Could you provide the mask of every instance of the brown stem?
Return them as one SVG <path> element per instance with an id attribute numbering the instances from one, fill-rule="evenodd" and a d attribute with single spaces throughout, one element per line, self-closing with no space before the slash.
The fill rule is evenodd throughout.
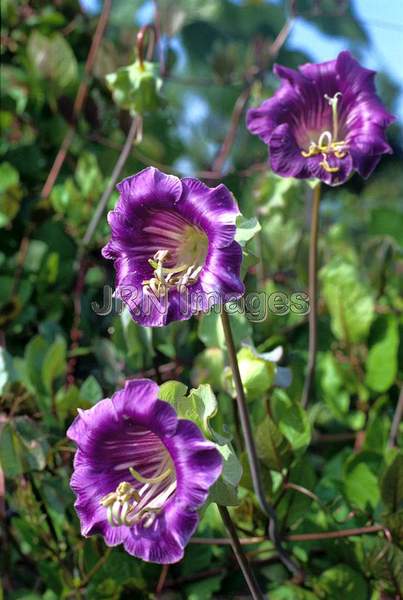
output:
<path id="1" fill-rule="evenodd" d="M 154 25 L 144 25 L 139 31 L 137 35 L 136 42 L 136 54 L 140 65 L 140 69 L 144 70 L 144 40 L 147 33 L 150 36 L 146 54 L 146 59 L 151 60 L 154 51 L 157 34 Z"/>
<path id="2" fill-rule="evenodd" d="M 115 187 L 115 185 L 122 171 L 127 160 L 135 140 L 141 133 L 142 125 L 142 120 L 141 116 L 137 115 L 132 119 L 130 129 L 120 155 L 115 165 L 108 185 L 101 197 L 96 209 L 84 235 L 81 246 L 84 248 L 89 244 L 95 232 L 97 226 L 102 216 L 108 201 Z"/>
<path id="3" fill-rule="evenodd" d="M 169 569 L 169 565 L 165 563 L 162 567 L 159 579 L 157 584 L 155 593 L 158 598 L 159 593 L 160 594 L 161 594 L 164 588 Z"/>
<path id="4" fill-rule="evenodd" d="M 402 385 L 400 392 L 398 401 L 394 415 L 391 428 L 389 439 L 388 443 L 391 448 L 395 446 L 403 413 L 403 387 Z"/>
<path id="5" fill-rule="evenodd" d="M 319 501 L 319 500 L 318 496 L 306 488 L 297 484 L 290 482 L 285 482 L 283 485 L 284 489 L 288 489 L 296 491 L 306 496 L 315 501 Z"/>
<path id="6" fill-rule="evenodd" d="M 74 311 L 72 324 L 70 332 L 70 338 L 71 342 L 69 350 L 69 353 L 73 354 L 75 350 L 79 347 L 79 343 L 82 333 L 80 329 L 81 311 L 81 298 L 83 290 L 88 266 L 82 258 L 79 263 L 79 268 L 75 286 L 73 292 L 73 305 Z M 77 362 L 77 358 L 74 356 L 70 356 L 67 364 L 66 385 L 69 386 L 74 384 L 75 380 L 74 372 Z"/>
<path id="7" fill-rule="evenodd" d="M 84 255 L 85 249 L 91 241 L 100 220 L 117 181 L 122 171 L 127 160 L 136 138 L 140 139 L 142 130 L 142 116 L 136 115 L 133 119 L 124 145 L 114 168 L 108 185 L 102 195 L 85 233 L 80 245 L 76 267 L 78 273 L 76 283 L 74 295 L 74 313 L 73 324 L 71 332 L 71 345 L 70 350 L 74 350 L 77 346 L 81 334 L 79 329 L 81 309 L 81 294 L 83 289 L 85 272 Z M 74 383 L 74 371 L 77 360 L 73 357 L 69 360 L 68 370 L 67 385 Z"/>
<path id="8" fill-rule="evenodd" d="M 189 543 L 200 545 L 231 545 L 231 538 L 213 538 L 208 537 L 204 538 L 195 537 L 191 539 Z M 254 537 L 249 537 L 239 538 L 239 543 L 242 545 L 249 545 L 258 544 L 268 539 L 264 536 L 256 536 Z"/>
<path id="9" fill-rule="evenodd" d="M 172 580 L 168 580 L 165 585 L 165 588 L 181 588 L 186 584 L 191 583 L 216 576 L 217 575 L 227 576 L 228 573 L 238 569 L 238 565 L 234 560 L 234 564 L 226 566 L 213 568 L 198 572 L 188 576 L 179 577 Z M 249 562 L 258 566 L 263 566 L 278 562 L 279 559 L 277 555 L 273 555 L 268 558 L 252 560 Z"/>
<path id="10" fill-rule="evenodd" d="M 241 569 L 253 600 L 264 600 L 264 596 L 259 587 L 253 572 L 247 559 L 244 554 L 234 525 L 232 521 L 227 508 L 223 506 L 218 505 L 218 507 L 221 517 L 230 537 L 232 549 Z"/>
<path id="11" fill-rule="evenodd" d="M 112 4 L 112 0 L 104 0 L 103 7 L 93 38 L 85 66 L 85 75 L 80 84 L 75 100 L 73 108 L 73 115 L 74 119 L 73 124 L 69 126 L 60 148 L 41 192 L 41 197 L 46 198 L 50 195 L 71 144 L 74 138 L 77 118 L 83 107 L 88 94 L 88 84 L 89 76 L 92 71 L 97 53 L 104 35 Z"/>
<path id="12" fill-rule="evenodd" d="M 83 587 L 87 585 L 92 579 L 93 577 L 99 570 L 107 561 L 110 555 L 112 550 L 111 548 L 107 548 L 102 556 L 98 561 L 80 582 L 80 586 Z"/>
<path id="13" fill-rule="evenodd" d="M 354 528 L 336 531 L 320 532 L 309 533 L 303 534 L 292 534 L 287 536 L 287 540 L 292 541 L 313 541 L 327 539 L 333 539 L 340 538 L 363 535 L 371 533 L 375 533 L 386 530 L 382 525 L 373 525 L 369 526 L 360 528 Z"/>
<path id="14" fill-rule="evenodd" d="M 211 173 L 204 178 L 209 179 L 213 179 L 222 174 L 223 168 L 233 146 L 242 114 L 248 102 L 255 80 L 268 68 L 268 63 L 273 61 L 286 41 L 293 23 L 293 11 L 291 11 L 292 17 L 286 21 L 279 33 L 269 48 L 268 59 L 261 68 L 256 68 L 245 74 L 246 86 L 236 100 L 231 116 L 229 128 L 217 156 L 212 165 Z"/>
<path id="15" fill-rule="evenodd" d="M 314 433 L 312 441 L 312 445 L 324 443 L 340 443 L 356 441 L 355 440 L 357 436 L 357 432 L 342 432 L 338 433 L 331 434 L 322 433 Z"/>
<path id="16" fill-rule="evenodd" d="M 318 302 L 317 291 L 317 255 L 318 241 L 319 219 L 319 212 L 321 188 L 319 182 L 313 190 L 312 199 L 311 225 L 309 258 L 309 297 L 310 301 L 309 324 L 309 338 L 308 361 L 307 369 L 302 398 L 302 405 L 305 409 L 309 401 L 313 388 L 315 373 L 317 342 L 317 306 Z"/>
<path id="17" fill-rule="evenodd" d="M 18 290 L 21 278 L 23 273 L 25 260 L 29 249 L 30 236 L 33 230 L 33 226 L 32 222 L 27 225 L 26 231 L 21 241 L 17 256 L 17 261 L 13 283 L 10 295 L 10 301 L 15 296 Z"/>
<path id="18" fill-rule="evenodd" d="M 224 309 L 221 314 L 222 322 L 230 366 L 232 371 L 236 392 L 236 396 L 238 411 L 251 473 L 254 490 L 259 504 L 263 512 L 269 520 L 269 525 L 268 529 L 270 538 L 274 545 L 284 565 L 294 574 L 299 574 L 298 567 L 283 548 L 278 530 L 276 512 L 266 499 L 258 461 L 246 399 L 239 369 L 235 347 L 228 315 Z"/>
<path id="19" fill-rule="evenodd" d="M 282 47 L 286 41 L 294 23 L 295 14 L 293 9 L 291 9 L 291 18 L 286 21 L 279 33 L 271 45 L 269 53 L 271 58 L 275 59 L 279 52 Z"/>
<path id="20" fill-rule="evenodd" d="M 231 117 L 230 126 L 217 156 L 212 167 L 212 174 L 222 174 L 223 167 L 234 143 L 237 132 L 240 119 L 250 96 L 252 86 L 248 85 L 246 89 L 240 94 L 235 103 Z"/>
<path id="21" fill-rule="evenodd" d="M 292 534 L 285 537 L 286 541 L 314 541 L 326 539 L 333 539 L 357 536 L 374 533 L 383 532 L 388 536 L 389 532 L 383 525 L 372 525 L 366 527 L 346 529 L 326 532 L 317 532 L 301 534 Z M 199 538 L 195 537 L 190 540 L 190 543 L 204 545 L 231 545 L 231 538 Z M 249 537 L 239 538 L 239 543 L 242 545 L 251 545 L 261 543 L 269 538 L 266 536 L 257 536 L 255 537 Z"/>

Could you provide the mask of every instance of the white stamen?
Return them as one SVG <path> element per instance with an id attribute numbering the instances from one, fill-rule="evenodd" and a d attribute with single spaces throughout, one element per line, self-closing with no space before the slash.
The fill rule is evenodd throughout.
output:
<path id="1" fill-rule="evenodd" d="M 130 505 L 129 502 L 125 502 L 122 507 L 121 511 L 120 516 L 122 522 L 127 524 L 128 521 L 127 516 L 130 509 Z"/>
<path id="2" fill-rule="evenodd" d="M 320 136 L 318 141 L 318 145 L 319 147 L 326 146 L 331 146 L 332 142 L 332 135 L 330 131 L 324 131 Z M 324 143 L 325 138 L 327 141 L 327 143 Z"/>
<path id="3" fill-rule="evenodd" d="M 115 525 L 113 520 L 112 511 L 112 506 L 108 506 L 107 509 L 107 517 L 108 523 L 112 526 L 114 526 Z"/>
<path id="4" fill-rule="evenodd" d="M 195 283 L 204 265 L 204 261 L 207 254 L 208 244 L 208 240 L 206 234 L 193 225 L 187 225 L 180 231 L 180 235 L 174 234 L 169 230 L 167 235 L 170 239 L 174 239 L 178 242 L 176 247 L 170 250 L 166 249 L 161 249 L 156 251 L 152 258 L 148 259 L 149 264 L 153 267 L 153 276 L 148 280 L 143 280 L 143 287 L 145 292 L 152 293 L 158 298 L 165 297 L 169 290 L 175 288 L 179 291 L 183 290 L 189 285 Z M 162 241 L 166 232 L 156 228 L 161 240 Z M 154 233 L 154 226 L 148 226 L 144 231 Z M 166 264 L 167 260 L 169 265 Z"/>
<path id="5" fill-rule="evenodd" d="M 148 527 L 152 526 L 164 503 L 176 489 L 176 478 L 170 457 L 165 453 L 164 457 L 160 457 L 159 464 L 153 467 L 153 463 L 158 460 L 158 454 L 148 465 L 145 471 L 141 474 L 134 469 L 132 464 L 123 463 L 114 467 L 118 471 L 128 467 L 133 478 L 144 483 L 139 490 L 127 481 L 122 481 L 117 487 L 115 492 L 110 492 L 99 501 L 106 509 L 106 517 L 109 524 L 113 527 L 126 525 L 131 526 L 141 522 L 146 519 L 144 526 Z"/>
<path id="6" fill-rule="evenodd" d="M 342 159 L 348 154 L 346 141 L 338 141 L 338 116 L 337 112 L 338 104 L 338 99 L 342 96 L 342 92 L 337 92 L 332 98 L 328 94 L 324 94 L 324 97 L 328 102 L 332 110 L 332 119 L 333 131 L 331 132 L 327 130 L 321 133 L 317 142 L 311 141 L 308 151 L 301 150 L 301 153 L 304 158 L 309 158 L 322 153 L 323 160 L 319 163 L 328 173 L 335 173 L 340 170 L 340 166 L 330 166 L 328 159 L 328 155 L 332 154 L 338 159 Z"/>
<path id="7" fill-rule="evenodd" d="M 148 528 L 152 526 L 155 521 L 157 514 L 155 513 L 151 513 L 143 524 L 144 529 L 145 528 Z"/>
<path id="8" fill-rule="evenodd" d="M 120 516 L 121 504 L 119 500 L 116 500 L 112 506 L 111 512 L 112 516 L 113 519 L 116 524 L 120 524 Z"/>

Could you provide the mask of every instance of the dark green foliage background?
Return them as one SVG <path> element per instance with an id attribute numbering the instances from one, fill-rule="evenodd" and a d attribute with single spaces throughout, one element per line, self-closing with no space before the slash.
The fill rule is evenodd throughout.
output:
<path id="1" fill-rule="evenodd" d="M 152 331 L 140 328 L 124 313 L 100 317 L 91 310 L 91 301 L 101 302 L 103 285 L 114 283 L 111 265 L 101 258 L 100 249 L 109 235 L 105 217 L 101 221 L 86 256 L 86 275 L 82 294 L 79 344 L 72 344 L 76 251 L 127 135 L 130 117 L 113 103 L 104 75 L 132 62 L 141 1 L 114 0 L 108 28 L 96 61 L 88 100 L 77 122 L 77 133 L 50 198 L 43 200 L 39 195 L 72 117 L 72 108 L 97 20 L 83 13 L 75 0 L 51 2 L 2 0 L 2 27 L 0 213 L 0 394 L 0 454 L 5 490 L 2 506 L 2 580 L 5 596 L 14 600 L 74 598 L 106 599 L 153 598 L 162 567 L 137 561 L 118 548 L 108 551 L 101 538 L 82 539 L 68 483 L 72 467 L 73 447 L 64 435 L 79 406 L 85 408 L 114 392 L 126 378 L 141 375 L 180 380 L 190 386 L 211 382 L 221 409 L 213 424 L 218 431 L 230 430 L 239 449 L 238 431 L 233 428 L 233 404 L 222 333 L 214 314 Z M 403 304 L 399 286 L 402 274 L 403 182 L 399 124 L 389 130 L 395 155 L 386 157 L 367 183 L 355 176 L 343 188 L 325 189 L 321 207 L 319 348 L 315 399 L 306 412 L 299 408 L 308 343 L 306 317 L 290 310 L 284 317 L 271 313 L 259 324 L 239 314 L 232 319 L 237 343 L 248 337 L 262 353 L 282 344 L 285 352 L 281 364 L 291 368 L 293 381 L 287 391 L 275 389 L 267 363 L 245 357 L 243 373 L 269 498 L 276 506 L 283 535 L 361 527 L 375 523 L 389 528 L 390 541 L 381 533 L 333 540 L 287 542 L 287 548 L 305 569 L 305 582 L 292 581 L 268 542 L 246 547 L 263 589 L 275 600 L 398 598 L 402 591 L 403 474 L 401 453 L 387 445 L 402 378 L 397 366 L 403 364 L 399 333 Z M 166 53 L 170 76 L 164 81 L 165 106 L 144 118 L 144 139 L 131 153 L 123 174 L 130 175 L 150 164 L 188 176 L 209 170 L 228 129 L 233 106 L 256 59 L 252 48 L 259 41 L 261 58 L 284 23 L 285 7 L 260 1 L 198 0 L 162 0 L 160 14 L 162 31 L 173 36 Z M 266 170 L 249 168 L 266 160 L 265 146 L 246 132 L 243 117 L 222 178 L 236 196 L 246 217 L 257 216 L 263 228 L 253 248 L 263 263 L 251 266 L 246 279 L 248 291 L 291 292 L 307 290 L 310 189 L 304 182 L 277 179 Z M 248 593 L 228 546 L 189 545 L 183 562 L 169 568 L 164 594 L 169 598 L 231 598 Z M 321 13 L 315 17 L 310 0 L 299 0 L 296 9 L 324 34 L 342 37 L 358 58 L 368 45 L 367 33 L 350 9 L 339 15 L 332 0 L 321 3 Z M 246 467 L 239 491 L 240 503 L 231 510 L 242 535 L 264 535 L 264 519 L 254 500 Z M 213 504 L 205 510 L 197 536 L 224 537 L 225 533 Z M 251 103 L 256 105 L 278 85 L 269 68 L 254 84 Z M 294 67 L 310 59 L 309 53 L 290 51 L 285 44 L 276 60 Z M 381 96 L 392 112 L 396 85 L 381 73 L 377 79 Z"/>

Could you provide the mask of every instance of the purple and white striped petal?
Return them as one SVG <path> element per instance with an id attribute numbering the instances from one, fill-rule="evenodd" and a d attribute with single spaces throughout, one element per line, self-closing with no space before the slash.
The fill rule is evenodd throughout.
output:
<path id="1" fill-rule="evenodd" d="M 110 399 L 104 399 L 88 410 L 80 412 L 66 433 L 78 446 L 75 458 L 71 486 L 77 497 L 75 506 L 80 519 L 82 535 L 86 536 L 101 533 L 109 546 L 123 544 L 128 553 L 151 562 L 172 563 L 181 559 L 186 545 L 198 522 L 198 510 L 206 500 L 210 486 L 218 479 L 222 469 L 222 459 L 214 444 L 206 440 L 196 425 L 189 421 L 178 419 L 174 410 L 169 404 L 158 399 L 158 387 L 152 380 L 131 380 Z"/>
<path id="2" fill-rule="evenodd" d="M 393 152 L 385 139 L 385 130 L 395 119 L 386 109 L 377 96 L 374 81 L 375 72 L 363 67 L 345 50 L 335 60 L 317 64 L 304 64 L 297 70 L 275 64 L 274 71 L 281 81 L 280 87 L 271 98 L 263 102 L 260 107 L 249 109 L 247 116 L 247 125 L 252 134 L 256 134 L 268 145 L 272 170 L 281 176 L 301 178 L 317 178 L 332 186 L 344 183 L 355 170 L 363 177 L 369 177 L 383 154 Z"/>

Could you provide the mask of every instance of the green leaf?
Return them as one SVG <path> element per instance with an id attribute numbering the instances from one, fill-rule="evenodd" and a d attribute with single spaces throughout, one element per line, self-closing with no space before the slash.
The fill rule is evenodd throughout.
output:
<path id="1" fill-rule="evenodd" d="M 31 34 L 28 40 L 27 47 L 27 52 L 29 59 L 36 69 L 44 79 L 52 81 L 56 86 L 57 90 L 61 90 L 75 82 L 78 76 L 78 68 L 76 58 L 70 46 L 63 35 L 59 33 L 54 33 L 48 37 L 35 30 Z"/>
<path id="2" fill-rule="evenodd" d="M 2 194 L 10 188 L 17 186 L 19 184 L 20 180 L 18 171 L 8 162 L 3 162 L 0 166 L 0 194 Z"/>
<path id="3" fill-rule="evenodd" d="M 192 389 L 187 397 L 177 397 L 175 400 L 175 406 L 179 417 L 189 419 L 195 422 L 208 438 L 215 437 L 209 425 L 209 420 L 217 413 L 217 400 L 209 384 L 202 384 L 196 389 Z"/>
<path id="4" fill-rule="evenodd" d="M 306 412 L 302 407 L 300 403 L 296 401 L 292 401 L 283 390 L 274 390 L 271 401 L 271 405 L 273 413 L 273 417 L 279 429 L 289 441 L 295 453 L 304 451 L 308 446 L 311 440 L 311 426 Z"/>
<path id="5" fill-rule="evenodd" d="M 162 384 L 159 389 L 159 398 L 167 402 L 176 407 L 177 403 L 185 397 L 187 393 L 188 389 L 186 385 L 178 381 L 170 380 Z"/>
<path id="6" fill-rule="evenodd" d="M 373 453 L 367 451 L 363 451 L 358 454 L 350 456 L 345 465 L 344 486 L 345 495 L 353 507 L 358 508 L 364 511 L 374 510 L 380 499 L 380 492 L 377 473 L 381 465 L 381 457 Z"/>
<path id="7" fill-rule="evenodd" d="M 237 353 L 238 362 L 242 381 L 248 400 L 252 400 L 263 397 L 273 384 L 275 379 L 276 369 L 275 363 L 261 358 L 249 347 L 244 347 Z"/>
<path id="8" fill-rule="evenodd" d="M 216 444 L 217 449 L 221 454 L 223 458 L 223 470 L 221 476 L 210 489 L 209 494 L 209 501 L 226 506 L 233 506 L 238 505 L 239 501 L 237 492 L 237 488 L 242 476 L 242 467 L 230 443 L 223 445 Z"/>
<path id="9" fill-rule="evenodd" d="M 403 551 L 393 544 L 385 540 L 379 539 L 374 540 L 374 544 L 370 553 L 366 558 L 366 566 L 371 575 L 382 585 L 395 594 L 403 595 Z"/>
<path id="10" fill-rule="evenodd" d="M 242 467 L 240 462 L 235 454 L 231 444 L 226 444 L 224 445 L 218 445 L 217 447 L 221 454 L 223 458 L 223 467 L 222 478 L 224 482 L 236 488 L 241 480 L 242 474 Z"/>
<path id="11" fill-rule="evenodd" d="M 321 373 L 321 384 L 323 392 L 323 398 L 325 402 L 329 407 L 334 415 L 340 419 L 348 414 L 350 403 L 350 399 L 348 391 L 346 389 L 346 382 L 343 377 L 342 366 L 336 360 L 332 352 L 326 352 L 321 355 L 319 364 Z"/>
<path id="12" fill-rule="evenodd" d="M 385 407 L 388 403 L 388 398 L 385 396 L 381 396 L 370 409 L 367 418 L 367 424 L 363 449 L 371 450 L 376 452 L 383 453 L 387 447 L 391 424 L 390 418 L 385 413 Z"/>
<path id="13" fill-rule="evenodd" d="M 65 372 L 66 368 L 66 343 L 63 337 L 59 337 L 49 348 L 44 357 L 42 368 L 42 378 L 45 389 L 51 395 L 53 386 L 55 380 Z"/>
<path id="14" fill-rule="evenodd" d="M 86 408 L 85 403 L 80 395 L 79 389 L 74 385 L 69 385 L 67 388 L 63 386 L 60 388 L 56 394 L 55 401 L 58 416 L 61 421 L 63 421 L 70 415 L 75 415 L 78 408 Z"/>
<path id="15" fill-rule="evenodd" d="M 236 227 L 235 241 L 239 243 L 243 249 L 242 253 L 243 255 L 241 269 L 241 277 L 244 278 L 249 269 L 258 263 L 259 259 L 252 250 L 253 246 L 252 243 L 254 238 L 262 228 L 255 217 L 246 219 L 243 215 L 238 215 L 236 222 Z"/>
<path id="16" fill-rule="evenodd" d="M 382 499 L 388 511 L 392 513 L 396 513 L 403 510 L 403 454 L 399 453 L 395 458 L 391 465 L 387 469 L 382 478 L 381 483 L 381 493 Z"/>
<path id="17" fill-rule="evenodd" d="M 102 193 L 104 185 L 104 178 L 99 167 L 96 155 L 86 152 L 80 155 L 75 172 L 75 179 L 82 193 L 86 197 L 90 196 L 93 197 L 97 197 Z"/>
<path id="18" fill-rule="evenodd" d="M 326 600 L 340 600 L 341 597 L 345 600 L 367 600 L 368 596 L 368 589 L 367 584 L 363 576 L 349 566 L 344 564 L 339 564 L 324 571 L 314 584 L 314 589 L 319 598 Z"/>
<path id="19" fill-rule="evenodd" d="M 317 600 L 317 596 L 313 593 L 292 583 L 287 583 L 287 584 L 278 586 L 274 590 L 270 590 L 270 600 Z"/>
<path id="20" fill-rule="evenodd" d="M 4 63 L 2 65 L 2 94 L 6 95 L 12 99 L 15 104 L 16 113 L 19 115 L 23 114 L 27 104 L 28 98 L 27 75 L 23 70 Z M 3 10 L 3 4 L 2 6 L 2 12 Z"/>
<path id="21" fill-rule="evenodd" d="M 276 471 L 281 471 L 289 466 L 293 457 L 291 447 L 288 441 L 268 415 L 257 426 L 255 438 L 257 452 L 259 458 L 267 467 Z"/>
<path id="22" fill-rule="evenodd" d="M 11 355 L 2 347 L 0 347 L 0 394 L 2 393 L 7 385 L 8 384 L 15 380 L 16 376 L 15 370 L 13 366 L 13 361 Z"/>
<path id="23" fill-rule="evenodd" d="M 23 193 L 20 184 L 19 172 L 8 162 L 3 162 L 0 166 L 0 227 L 4 227 L 10 223 L 18 213 Z"/>
<path id="24" fill-rule="evenodd" d="M 43 261 L 45 256 L 48 249 L 48 245 L 41 240 L 31 240 L 29 243 L 28 249 L 24 264 L 24 269 L 30 272 L 37 273 L 41 270 Z"/>
<path id="25" fill-rule="evenodd" d="M 312 511 L 313 503 L 313 499 L 305 494 L 293 489 L 287 489 L 280 501 L 278 505 L 278 516 L 280 520 L 290 528 L 296 523 L 304 519 Z M 316 481 L 315 471 L 310 461 L 306 457 L 302 457 L 289 469 L 288 481 L 304 488 L 312 492 L 315 489 Z"/>
<path id="26" fill-rule="evenodd" d="M 399 331 L 397 318 L 392 315 L 381 315 L 375 322 L 371 331 L 371 336 L 375 341 L 370 345 L 366 361 L 366 374 L 365 383 L 372 389 L 377 392 L 384 392 L 393 384 L 397 376 L 398 366 Z"/>
<path id="27" fill-rule="evenodd" d="M 382 236 L 390 236 L 395 239 L 399 246 L 403 246 L 403 213 L 399 210 L 386 207 L 381 207 L 371 210 L 371 220 L 369 226 L 369 231 L 371 235 Z"/>
<path id="28" fill-rule="evenodd" d="M 81 399 L 87 402 L 91 405 L 93 405 L 103 398 L 103 392 L 101 387 L 97 380 L 93 375 L 89 375 L 83 383 L 80 389 L 79 395 Z"/>
<path id="29" fill-rule="evenodd" d="M 44 470 L 46 463 L 46 454 L 48 447 L 45 437 L 38 424 L 29 418 L 24 416 L 20 416 L 15 419 L 3 422 L 0 427 L 0 463 L 6 477 L 15 477 L 24 473 L 36 470 Z"/>
<path id="30" fill-rule="evenodd" d="M 322 399 L 333 416 L 350 428 L 355 430 L 359 430 L 363 428 L 365 424 L 365 414 L 360 410 L 353 410 L 350 405 L 351 402 L 350 397 L 357 393 L 357 383 L 356 376 L 349 362 L 343 362 L 337 359 L 331 351 L 318 354 L 318 372 L 320 372 L 320 380 L 322 391 Z"/>
<path id="31" fill-rule="evenodd" d="M 335 259 L 321 270 L 320 274 L 323 293 L 331 318 L 331 327 L 334 334 L 338 339 L 351 343 L 356 343 L 365 340 L 374 317 L 374 304 L 373 295 L 369 288 L 361 282 L 357 269 L 352 264 Z"/>
<path id="32" fill-rule="evenodd" d="M 387 514 L 382 516 L 382 522 L 390 531 L 392 535 L 392 538 L 398 542 L 399 540 L 403 540 L 403 510 L 395 513 Z"/>
<path id="33" fill-rule="evenodd" d="M 210 426 L 209 420 L 217 413 L 218 406 L 216 397 L 210 385 L 208 384 L 201 384 L 197 389 L 191 389 L 187 396 L 187 386 L 177 381 L 168 381 L 160 386 L 159 398 L 170 403 L 175 409 L 179 418 L 188 419 L 196 423 L 207 437 L 219 443 L 226 444 L 229 440 L 216 433 Z"/>
<path id="34" fill-rule="evenodd" d="M 238 215 L 236 219 L 236 228 L 235 241 L 239 243 L 244 248 L 255 236 L 261 229 L 261 227 L 259 223 L 255 217 L 250 218 L 246 218 L 242 215 Z"/>
<path id="35" fill-rule="evenodd" d="M 186 596 L 187 600 L 206 600 L 214 597 L 214 592 L 219 592 L 224 574 L 220 574 L 191 584 L 186 585 Z"/>
<path id="36" fill-rule="evenodd" d="M 79 191 L 72 177 L 68 177 L 63 184 L 54 186 L 50 198 L 53 207 L 55 211 L 64 215 L 68 215 L 69 219 L 70 220 L 75 223 L 80 221 L 82 206 L 82 199 Z"/>
<path id="37" fill-rule="evenodd" d="M 25 361 L 28 378 L 38 392 L 44 392 L 42 376 L 42 368 L 48 349 L 48 344 L 43 337 L 38 335 L 31 339 L 31 340 L 27 345 L 25 351 Z"/>
<path id="38" fill-rule="evenodd" d="M 207 348 L 196 357 L 193 366 L 191 378 L 194 384 L 198 385 L 202 383 L 210 383 L 214 389 L 223 389 L 223 376 L 225 365 L 223 351 L 219 348 L 211 348 Z"/>
<path id="39" fill-rule="evenodd" d="M 24 472 L 21 456 L 24 453 L 20 442 L 11 422 L 4 422 L 0 424 L 0 465 L 6 477 L 16 477 Z"/>
<path id="40" fill-rule="evenodd" d="M 155 350 L 153 349 L 151 328 L 142 327 L 133 320 L 126 305 L 120 316 L 123 329 L 123 335 L 129 357 L 136 357 L 138 360 L 141 368 L 147 364 L 147 360 L 155 356 Z"/>
<path id="41" fill-rule="evenodd" d="M 48 444 L 46 436 L 38 423 L 26 416 L 18 416 L 15 420 L 15 429 L 20 440 L 24 451 L 24 471 L 43 470 L 46 465 L 46 456 L 48 449 Z"/>

